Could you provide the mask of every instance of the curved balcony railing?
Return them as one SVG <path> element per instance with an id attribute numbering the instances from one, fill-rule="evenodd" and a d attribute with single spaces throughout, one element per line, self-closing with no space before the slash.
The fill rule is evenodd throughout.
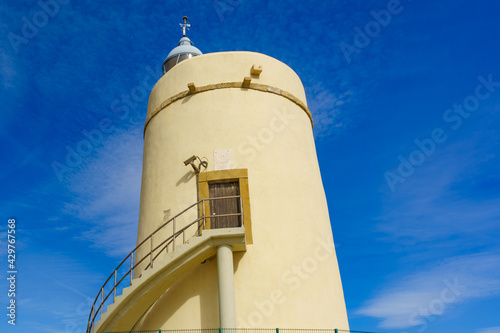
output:
<path id="1" fill-rule="evenodd" d="M 154 231 L 131 251 L 120 263 L 115 269 L 102 286 L 97 295 L 92 306 L 89 316 L 87 328 L 87 333 L 92 333 L 97 316 L 103 314 L 105 304 L 112 294 L 112 301 L 110 304 L 114 303 L 116 297 L 118 286 L 121 290 L 131 285 L 134 275 L 134 271 L 143 261 L 146 266 L 143 270 L 152 269 L 155 261 L 161 253 L 169 253 L 169 247 L 171 247 L 171 252 L 175 251 L 176 240 L 182 235 L 182 245 L 191 238 L 197 236 L 201 236 L 201 232 L 206 229 L 206 223 L 207 219 L 219 218 L 233 216 L 239 216 L 239 225 L 243 225 L 243 210 L 241 196 L 228 196 L 222 197 L 203 199 L 191 205 L 164 223 Z M 217 214 L 207 215 L 206 202 L 210 203 L 217 200 L 230 199 L 237 199 L 239 212 L 228 214 Z M 198 217 L 177 231 L 176 220 L 194 208 L 196 207 Z M 156 241 L 161 243 L 155 245 L 155 235 L 158 235 L 160 231 L 166 231 L 168 225 L 172 225 L 171 232 L 167 233 L 168 237 Z M 137 259 L 137 252 L 140 247 L 149 243 L 149 251 Z M 192 226 L 196 226 L 196 232 L 186 240 L 186 234 Z M 127 270 L 119 275 L 118 273 L 122 269 Z M 128 284 L 122 284 L 126 279 Z M 112 286 L 111 290 L 104 292 Z"/>

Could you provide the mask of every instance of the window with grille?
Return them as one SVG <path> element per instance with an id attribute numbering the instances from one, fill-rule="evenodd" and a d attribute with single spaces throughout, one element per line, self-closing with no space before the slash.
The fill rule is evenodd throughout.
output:
<path id="1" fill-rule="evenodd" d="M 241 208 L 239 194 L 240 196 L 239 182 L 224 182 L 222 183 L 209 183 L 209 198 L 215 200 L 210 200 L 211 228 L 213 229 L 220 228 L 241 227 Z M 221 215 L 228 215 L 230 216 L 219 216 Z M 230 214 L 239 214 L 237 215 L 229 215 Z M 220 199 L 213 199 L 215 198 L 222 198 Z"/>

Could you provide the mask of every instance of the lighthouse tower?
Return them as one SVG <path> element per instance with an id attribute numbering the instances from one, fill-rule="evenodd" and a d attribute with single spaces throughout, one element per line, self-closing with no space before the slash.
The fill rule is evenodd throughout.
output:
<path id="1" fill-rule="evenodd" d="M 183 35 L 178 45 L 170 52 L 163 65 L 164 74 L 155 85 L 150 95 L 144 131 L 144 156 L 137 247 L 119 268 L 109 280 L 113 289 L 109 295 L 103 287 L 91 314 L 95 319 L 89 326 L 92 332 L 119 331 L 224 328 L 244 328 L 349 329 L 342 287 L 332 234 L 329 215 L 313 138 L 313 121 L 300 78 L 285 64 L 267 55 L 251 52 L 226 52 L 202 54 L 185 34 L 189 24 L 184 16 Z M 120 271 L 126 272 L 122 281 L 128 281 L 126 288 L 120 290 Z"/>

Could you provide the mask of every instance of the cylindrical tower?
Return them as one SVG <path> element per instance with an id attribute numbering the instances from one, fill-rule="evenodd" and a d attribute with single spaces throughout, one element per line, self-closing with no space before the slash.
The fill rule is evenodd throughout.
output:
<path id="1" fill-rule="evenodd" d="M 144 155 L 138 242 L 142 241 L 166 220 L 200 199 L 213 197 L 219 183 L 239 187 L 229 194 L 242 195 L 246 244 L 245 251 L 233 253 L 235 323 L 237 327 L 335 328 L 348 329 L 348 324 L 340 276 L 333 241 L 327 205 L 316 154 L 310 113 L 307 107 L 304 89 L 297 74 L 283 63 L 266 55 L 250 52 L 223 52 L 196 56 L 176 64 L 157 83 L 151 92 L 144 134 Z M 176 280 L 154 303 L 136 324 L 134 329 L 220 328 L 220 304 L 218 278 L 218 256 L 213 256 Z M 199 173 L 182 163 L 193 154 L 208 162 L 207 168 L 195 161 L 200 168 Z M 196 218 L 196 211 L 182 223 Z M 206 228 L 216 228 L 214 223 Z"/>
<path id="2" fill-rule="evenodd" d="M 123 260 L 101 289 L 91 312 L 88 332 L 214 328 L 307 328 L 348 329 L 347 316 L 326 201 L 316 154 L 312 129 L 313 123 L 301 81 L 294 71 L 276 59 L 255 52 L 223 52 L 203 55 L 185 35 L 188 20 L 184 16 L 183 37 L 179 44 L 168 56 L 163 65 L 164 74 L 151 91 L 144 131 L 144 150 L 138 240 L 138 248 Z M 113 288 L 109 293 L 108 282 Z"/>

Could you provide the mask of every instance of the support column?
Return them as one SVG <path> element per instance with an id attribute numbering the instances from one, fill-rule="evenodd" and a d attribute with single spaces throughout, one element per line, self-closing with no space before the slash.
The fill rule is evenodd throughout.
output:
<path id="1" fill-rule="evenodd" d="M 219 322 L 221 328 L 236 328 L 235 292 L 234 283 L 233 260 L 233 254 L 232 247 L 228 245 L 220 245 L 217 249 L 217 260 L 218 282 L 219 310 Z"/>

